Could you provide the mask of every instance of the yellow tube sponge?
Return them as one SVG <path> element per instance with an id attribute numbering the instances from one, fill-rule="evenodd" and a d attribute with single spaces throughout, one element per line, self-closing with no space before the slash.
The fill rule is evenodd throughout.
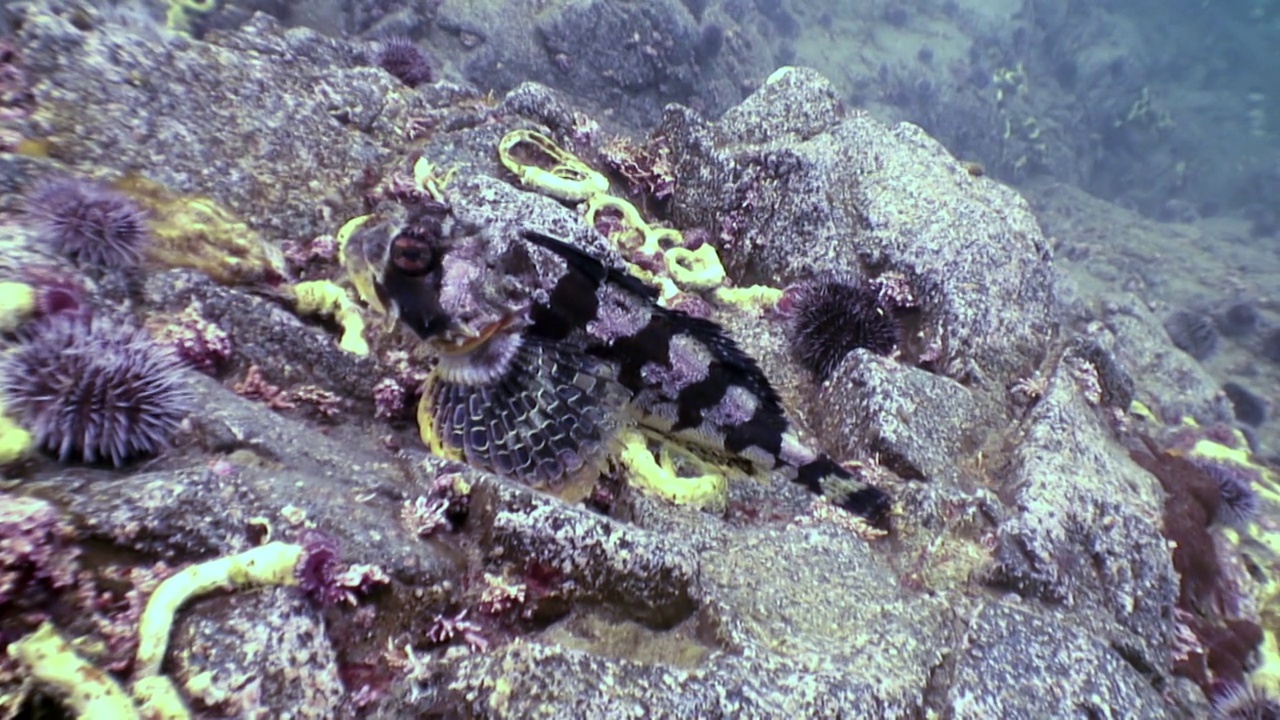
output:
<path id="1" fill-rule="evenodd" d="M 301 545 L 279 542 L 272 542 L 244 552 L 191 566 L 162 582 L 150 598 L 140 620 L 136 674 L 139 679 L 158 675 L 166 650 L 176 611 L 191 598 L 217 589 L 264 585 L 297 585 L 295 569 L 304 556 L 305 550 Z"/>
<path id="2" fill-rule="evenodd" d="M 686 290 L 695 291 L 704 291 L 719 287 L 725 282 L 726 274 L 715 248 L 707 242 L 694 251 L 681 247 L 674 247 L 667 251 L 664 256 L 668 273 L 675 282 Z"/>
<path id="3" fill-rule="evenodd" d="M 741 288 L 720 287 L 715 290 L 714 297 L 720 303 L 753 312 L 757 312 L 776 307 L 783 296 L 783 290 L 761 285 L 754 285 L 749 287 Z"/>
<path id="4" fill-rule="evenodd" d="M 628 472 L 628 482 L 634 486 L 654 494 L 673 504 L 691 506 L 701 510 L 723 510 L 727 502 L 728 482 L 724 475 L 711 466 L 684 452 L 679 458 L 682 464 L 694 466 L 704 473 L 693 477 L 682 477 L 677 472 L 677 461 L 671 443 L 661 443 L 657 458 L 649 448 L 649 439 L 640 432 L 632 430 L 625 433 L 622 439 L 623 446 L 619 459 Z"/>
<path id="5" fill-rule="evenodd" d="M 16 329 L 31 315 L 35 307 L 35 291 L 29 284 L 18 282 L 8 281 L 0 283 L 0 332 L 10 332 Z"/>
<path id="6" fill-rule="evenodd" d="M 137 719 L 141 716 L 130 698 L 114 679 L 76 654 L 67 642 L 49 622 L 45 622 L 33 633 L 10 645 L 7 652 L 22 664 L 31 677 L 62 700 L 77 718 L 123 720 Z"/>
<path id="7" fill-rule="evenodd" d="M 190 13 L 204 14 L 213 10 L 216 6 L 216 0 L 170 0 L 166 18 L 167 27 L 171 30 L 189 32 L 191 25 Z"/>
<path id="8" fill-rule="evenodd" d="M 342 327 L 343 332 L 339 345 L 342 349 L 357 355 L 364 356 L 369 355 L 369 346 L 364 337 L 365 323 L 357 305 L 349 297 L 345 289 L 331 281 L 325 280 L 299 282 L 291 287 L 296 311 L 303 315 L 321 315 L 331 317 Z"/>
<path id="9" fill-rule="evenodd" d="M 507 169 L 514 173 L 523 185 L 536 189 L 558 199 L 574 202 L 584 201 L 595 195 L 606 193 L 609 187 L 607 178 L 587 165 L 575 156 L 559 147 L 554 141 L 539 133 L 529 130 L 515 130 L 503 136 L 498 147 L 500 161 Z"/>
<path id="10" fill-rule="evenodd" d="M 152 720 L 188 720 L 190 713 L 177 689 L 169 678 L 157 675 L 140 679 L 133 686 L 132 691 L 142 716 Z"/>
<path id="11" fill-rule="evenodd" d="M 30 432 L 16 424 L 13 420 L 3 413 L 2 407 L 0 407 L 0 466 L 10 464 L 24 457 L 33 448 L 33 437 Z"/>

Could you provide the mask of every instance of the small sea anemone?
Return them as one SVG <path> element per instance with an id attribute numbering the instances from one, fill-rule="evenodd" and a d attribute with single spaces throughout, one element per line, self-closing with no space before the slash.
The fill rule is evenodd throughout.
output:
<path id="1" fill-rule="evenodd" d="M 1228 307 L 1217 316 L 1217 325 L 1220 332 L 1224 335 L 1230 337 L 1241 337 L 1250 335 L 1257 331 L 1261 323 L 1261 316 L 1256 306 L 1249 302 L 1236 302 Z"/>
<path id="2" fill-rule="evenodd" d="M 881 305 L 878 290 L 851 278 L 835 277 L 803 283 L 788 290 L 783 309 L 792 317 L 789 332 L 792 349 L 803 365 L 819 383 L 828 378 L 848 353 L 857 348 L 863 348 L 883 356 L 893 351 L 899 340 L 899 324 L 892 314 Z"/>
<path id="3" fill-rule="evenodd" d="M 126 195 L 91 181 L 72 178 L 65 178 L 48 182 L 40 186 L 26 199 L 26 210 L 38 223 L 38 238 L 59 253 L 82 265 L 110 268 L 133 267 L 139 263 L 150 236 L 145 220 L 145 213 Z"/>
<path id="4" fill-rule="evenodd" d="M 385 39 L 380 42 L 377 52 L 377 65 L 411 88 L 431 81 L 435 78 L 430 58 L 424 51 L 408 38 L 398 36 Z"/>
<path id="5" fill-rule="evenodd" d="M 1231 381 L 1223 385 L 1223 391 L 1231 402 L 1236 419 L 1251 426 L 1261 425 L 1267 419 L 1267 403 L 1263 398 L 1239 384 Z"/>
<path id="6" fill-rule="evenodd" d="M 62 461 L 109 462 L 118 467 L 133 459 L 156 454 L 165 447 L 191 406 L 191 396 L 182 376 L 183 364 L 171 351 L 154 343 L 144 330 L 109 320 L 58 314 L 30 327 L 0 367 L 0 391 L 6 406 L 36 438 L 36 444 Z"/>
<path id="7" fill-rule="evenodd" d="M 1212 355 L 1217 349 L 1219 336 L 1213 322 L 1203 314 L 1187 310 L 1179 310 L 1165 320 L 1164 326 L 1173 344 L 1197 360 L 1203 361 Z"/>
<path id="8" fill-rule="evenodd" d="M 1264 692 L 1252 686 L 1232 684 L 1223 692 L 1214 694 L 1212 705 L 1214 720 L 1280 720 L 1280 701 L 1270 697 Z"/>

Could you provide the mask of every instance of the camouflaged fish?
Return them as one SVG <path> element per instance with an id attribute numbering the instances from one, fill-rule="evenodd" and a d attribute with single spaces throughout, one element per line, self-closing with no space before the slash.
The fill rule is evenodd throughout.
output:
<path id="1" fill-rule="evenodd" d="M 345 242 L 344 263 L 370 305 L 397 318 L 427 343 L 439 361 L 425 387 L 419 413 L 421 437 L 436 452 L 531 484 L 555 487 L 582 473 L 598 473 L 606 464 L 619 431 L 627 426 L 753 473 L 778 472 L 877 524 L 885 521 L 891 501 L 883 491 L 858 481 L 831 459 L 804 446 L 789 423 L 778 396 L 758 365 L 716 323 L 657 305 L 658 291 L 627 272 L 609 242 L 547 198 L 522 192 L 492 179 L 479 176 L 452 184 L 443 202 L 427 201 L 413 205 L 385 204 Z M 554 205 L 536 217 L 564 217 L 563 227 L 528 227 L 530 202 Z"/>

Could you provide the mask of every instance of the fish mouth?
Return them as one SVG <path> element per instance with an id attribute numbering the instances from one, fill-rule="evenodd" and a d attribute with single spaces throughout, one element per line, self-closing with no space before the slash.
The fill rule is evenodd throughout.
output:
<path id="1" fill-rule="evenodd" d="M 455 356 L 468 354 L 479 349 L 505 330 L 509 329 L 515 322 L 514 316 L 504 316 L 498 320 L 484 325 L 478 330 L 472 330 L 464 325 L 462 329 L 451 329 L 431 341 L 431 345 L 442 354 Z"/>

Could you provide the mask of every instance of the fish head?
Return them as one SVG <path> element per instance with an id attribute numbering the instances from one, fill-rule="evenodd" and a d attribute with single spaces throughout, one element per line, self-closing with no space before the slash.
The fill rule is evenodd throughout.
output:
<path id="1" fill-rule="evenodd" d="M 538 294 L 538 271 L 527 247 L 503 225 L 459 221 L 445 203 L 428 202 L 407 206 L 393 203 L 379 210 L 351 234 L 343 246 L 343 261 L 354 285 L 371 309 L 397 318 L 441 356 L 464 356 L 480 351 L 496 340 L 517 336 L 528 323 L 529 308 Z"/>

